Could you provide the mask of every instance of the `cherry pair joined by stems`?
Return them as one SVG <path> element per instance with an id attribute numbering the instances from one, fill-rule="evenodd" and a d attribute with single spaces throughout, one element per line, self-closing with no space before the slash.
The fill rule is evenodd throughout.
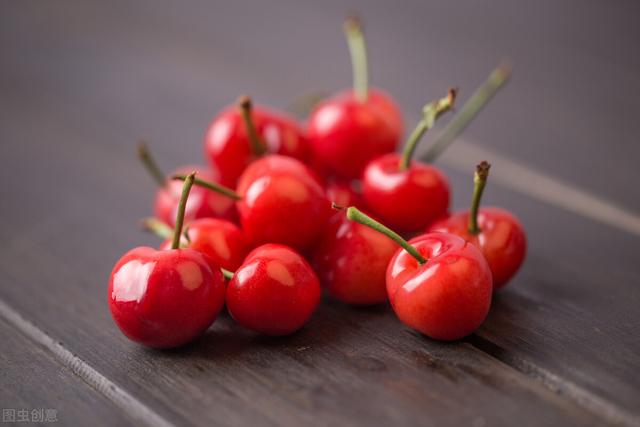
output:
<path id="1" fill-rule="evenodd" d="M 122 332 L 130 339 L 143 345 L 155 348 L 171 348 L 186 344 L 204 332 L 214 321 L 224 304 L 225 287 L 221 271 L 207 255 L 190 248 L 179 249 L 188 195 L 193 184 L 195 172 L 186 177 L 178 208 L 171 248 L 167 250 L 158 250 L 148 247 L 137 247 L 128 252 L 117 261 L 110 276 L 108 294 L 109 307 L 114 320 Z"/>
<path id="2" fill-rule="evenodd" d="M 381 90 L 368 88 L 368 69 L 365 40 L 359 20 L 351 16 L 345 23 L 345 30 L 352 60 L 354 86 L 353 90 L 341 92 L 333 97 L 320 103 L 310 115 L 308 127 L 309 139 L 315 156 L 319 162 L 343 179 L 359 179 L 366 165 L 371 159 L 395 150 L 400 140 L 403 130 L 403 122 L 400 110 L 391 97 Z"/>
<path id="3" fill-rule="evenodd" d="M 239 98 L 237 105 L 228 108 L 218 115 L 211 124 L 205 136 L 205 155 L 212 167 L 220 171 L 221 179 L 215 181 L 227 186 L 235 187 L 237 180 L 250 163 L 264 154 L 273 153 L 294 157 L 304 162 L 308 160 L 309 154 L 308 141 L 303 131 L 294 119 L 282 113 L 262 107 L 253 107 L 250 98 L 244 96 Z"/>
<path id="4" fill-rule="evenodd" d="M 450 198 L 449 184 L 444 174 L 431 164 L 444 150 L 468 125 L 491 98 L 508 80 L 511 72 L 505 64 L 493 71 L 489 78 L 472 96 L 422 158 L 425 162 L 413 161 L 412 158 L 418 142 L 442 114 L 452 108 L 456 93 L 453 89 L 445 98 L 427 105 L 423 110 L 423 116 L 408 140 L 402 155 L 388 154 L 371 161 L 366 168 L 363 175 L 363 193 L 365 200 L 371 211 L 392 227 L 400 231 L 409 232 L 423 230 L 431 223 L 447 214 Z"/>
<path id="5" fill-rule="evenodd" d="M 304 164 L 294 158 L 278 155 L 267 155 L 251 163 L 241 176 L 238 183 L 237 192 L 223 186 L 196 179 L 196 185 L 204 186 L 236 200 L 242 227 L 250 243 L 255 246 L 267 243 L 277 243 L 286 245 L 302 251 L 310 248 L 320 236 L 331 213 L 330 203 L 325 196 L 324 190 L 312 171 Z M 176 176 L 177 179 L 184 179 L 184 176 Z"/>
<path id="6" fill-rule="evenodd" d="M 470 334 L 482 324 L 490 308 L 492 291 L 491 272 L 483 255 L 476 247 L 458 236 L 446 233 L 429 233 L 421 235 L 407 242 L 399 235 L 354 207 L 348 207 L 347 218 L 371 228 L 387 236 L 402 247 L 395 252 L 388 265 L 386 273 L 386 290 L 393 309 L 401 321 L 407 325 L 432 338 L 442 340 L 457 340 Z"/>
<path id="7" fill-rule="evenodd" d="M 216 170 L 210 170 L 196 166 L 187 166 L 179 168 L 166 177 L 151 155 L 146 143 L 140 142 L 138 146 L 138 156 L 141 161 L 158 186 L 155 199 L 155 217 L 172 227 L 174 226 L 183 185 L 181 183 L 171 180 L 170 177 L 176 174 L 185 174 L 195 170 L 200 178 L 215 182 L 219 181 L 220 177 Z M 233 201 L 216 193 L 209 192 L 201 188 L 194 188 L 191 192 L 186 206 L 185 217 L 187 222 L 200 218 L 213 217 L 226 219 L 234 222 L 238 220 L 238 215 Z"/>
<path id="8" fill-rule="evenodd" d="M 526 235 L 522 226 L 515 216 L 506 210 L 495 207 L 479 208 L 480 202 L 489 172 L 490 165 L 483 161 L 477 166 L 474 178 L 474 188 L 471 209 L 451 214 L 448 218 L 436 222 L 429 227 L 429 232 L 443 232 L 455 234 L 460 236 L 480 249 L 487 261 L 492 273 L 494 290 L 504 287 L 519 269 L 526 255 Z"/>
<path id="9" fill-rule="evenodd" d="M 288 335 L 300 329 L 309 319 L 319 304 L 320 296 L 320 283 L 314 271 L 302 256 L 288 246 L 277 244 L 265 244 L 253 250 L 234 274 L 227 287 L 226 296 L 227 309 L 234 320 L 239 324 L 254 331 L 273 336 Z"/>
<path id="10" fill-rule="evenodd" d="M 214 263 L 214 265 L 229 271 L 234 271 L 241 265 L 249 250 L 249 245 L 243 232 L 235 223 L 217 218 L 202 218 L 190 222 L 186 228 L 181 241 L 181 247 L 186 247 L 208 255 Z M 166 239 L 160 246 L 161 251 L 171 249 L 173 230 L 165 224 L 155 218 L 147 218 L 142 221 L 143 227 L 162 238 Z"/>

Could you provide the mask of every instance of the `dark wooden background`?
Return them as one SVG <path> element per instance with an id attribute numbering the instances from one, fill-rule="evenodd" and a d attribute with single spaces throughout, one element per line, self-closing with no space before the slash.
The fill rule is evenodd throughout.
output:
<path id="1" fill-rule="evenodd" d="M 0 408 L 55 408 L 62 425 L 302 425 L 640 425 L 640 173 L 640 119 L 640 4 L 633 1 L 379 1 L 327 2 L 6 1 L 0 7 Z M 140 136 L 147 137 L 165 169 L 201 159 L 203 131 L 213 115 L 243 92 L 282 109 L 308 90 L 335 90 L 350 85 L 350 67 L 340 24 L 347 10 L 359 10 L 367 25 L 373 82 L 391 91 L 402 104 L 410 127 L 423 103 L 441 95 L 449 85 L 459 85 L 463 101 L 502 57 L 510 58 L 516 67 L 513 80 L 439 164 L 451 177 L 456 208 L 464 207 L 470 198 L 472 165 L 483 157 L 494 165 L 485 201 L 512 209 L 523 221 L 530 237 L 530 254 L 519 276 L 496 298 L 489 318 L 477 333 L 463 341 L 443 345 L 403 328 L 387 307 L 356 309 L 326 300 L 307 328 L 288 338 L 268 339 L 241 330 L 224 317 L 197 343 L 177 351 L 147 351 L 126 340 L 112 323 L 106 304 L 107 277 L 118 256 L 133 246 L 158 243 L 136 229 L 136 220 L 150 213 L 153 184 L 136 162 L 134 144 Z"/>

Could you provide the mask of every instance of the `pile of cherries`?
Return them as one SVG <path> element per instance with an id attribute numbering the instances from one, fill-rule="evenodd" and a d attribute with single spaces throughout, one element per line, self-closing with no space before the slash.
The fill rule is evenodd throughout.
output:
<path id="1" fill-rule="evenodd" d="M 320 303 L 322 287 L 332 297 L 351 305 L 389 304 L 403 323 L 436 340 L 457 340 L 471 333 L 482 324 L 490 307 L 493 291 L 505 286 L 522 264 L 526 250 L 525 232 L 516 218 L 504 209 L 479 207 L 490 165 L 481 161 L 474 175 L 474 194 L 470 210 L 449 213 L 450 189 L 446 176 L 431 163 L 456 138 L 509 77 L 508 67 L 498 67 L 462 108 L 419 161 L 412 159 L 417 143 L 442 115 L 453 109 L 457 89 L 424 106 L 421 119 L 409 137 L 401 154 L 395 154 L 403 134 L 403 116 L 393 99 L 384 91 L 368 87 L 365 39 L 358 21 L 349 17 L 345 26 L 354 72 L 354 87 L 317 104 L 304 125 L 283 113 L 255 105 L 246 96 L 214 118 L 203 141 L 209 167 L 185 166 L 165 176 L 142 143 L 138 154 L 158 183 L 154 217 L 143 221 L 144 226 L 165 239 L 158 250 L 141 246 L 126 253 L 116 264 L 110 276 L 108 298 L 112 316 L 123 333 L 133 341 L 156 349 L 180 346 L 202 334 L 212 324 L 224 306 L 239 325 L 266 335 L 289 335 L 304 326 Z"/>

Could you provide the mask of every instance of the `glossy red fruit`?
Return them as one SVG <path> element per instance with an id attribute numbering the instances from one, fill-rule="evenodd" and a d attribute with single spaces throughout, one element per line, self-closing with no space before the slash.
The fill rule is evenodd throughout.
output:
<path id="1" fill-rule="evenodd" d="M 320 286 L 317 276 L 302 256 L 287 246 L 275 244 L 267 244 L 257 248 L 250 253 L 243 264 L 235 273 L 228 286 L 226 296 L 228 310 L 235 321 L 247 328 L 268 335 L 288 335 L 300 329 L 309 319 L 319 303 L 320 295 Z"/>
<path id="2" fill-rule="evenodd" d="M 243 230 L 251 243 L 257 245 L 270 242 L 284 244 L 300 250 L 311 247 L 319 237 L 331 212 L 330 203 L 326 198 L 322 186 L 308 167 L 293 158 L 277 155 L 268 155 L 257 160 L 248 167 L 239 179 L 237 191 L 241 199 L 237 203 Z"/>
<path id="3" fill-rule="evenodd" d="M 205 135 L 205 156 L 211 165 L 220 171 L 222 180 L 217 181 L 226 186 L 235 187 L 237 180 L 247 166 L 263 153 L 251 148 L 257 143 L 251 140 L 251 135 L 248 131 L 242 108 L 246 108 L 259 140 L 258 144 L 264 144 L 261 149 L 268 153 L 274 153 L 293 157 L 304 162 L 308 160 L 309 156 L 308 142 L 303 130 L 294 119 L 280 112 L 262 107 L 252 108 L 250 100 L 246 97 L 239 100 L 239 105 L 230 107 L 223 111 L 214 119 Z"/>
<path id="4" fill-rule="evenodd" d="M 308 129 L 309 139 L 314 155 L 335 174 L 346 179 L 359 178 L 368 161 L 383 154 L 395 151 L 402 135 L 402 120 L 398 108 L 388 95 L 381 91 L 370 89 L 366 101 L 359 100 L 352 91 L 346 91 L 320 103 L 312 113 L 309 120 Z"/>
<path id="5" fill-rule="evenodd" d="M 516 217 L 506 210 L 494 207 L 480 208 L 478 215 L 478 224 L 481 231 L 477 234 L 469 233 L 469 210 L 455 213 L 447 218 L 432 224 L 429 230 L 433 232 L 445 232 L 457 235 L 479 248 L 487 261 L 492 273 L 494 290 L 504 287 L 515 274 L 523 263 L 526 253 L 526 235 L 524 229 Z"/>
<path id="6" fill-rule="evenodd" d="M 364 200 L 360 191 L 353 182 L 338 180 L 330 180 L 325 186 L 325 191 L 327 199 L 340 206 L 356 206 L 360 208 L 364 208 Z"/>
<path id="7" fill-rule="evenodd" d="M 427 261 L 422 265 L 404 249 L 399 249 L 390 262 L 387 271 L 387 290 L 392 307 L 401 321 L 410 327 L 432 338 L 446 341 L 460 339 L 472 333 L 482 324 L 490 308 L 492 291 L 492 281 L 491 272 L 485 258 L 477 248 L 458 236 L 445 233 L 428 233 L 408 241 Z"/>
<path id="8" fill-rule="evenodd" d="M 401 231 L 413 231 L 422 230 L 431 223 L 447 214 L 450 201 L 450 193 L 448 180 L 436 167 L 419 162 L 412 162 L 406 170 L 400 170 L 401 155 L 391 153 L 373 160 L 364 171 L 362 185 L 364 198 L 368 207 L 385 223 L 392 227 Z"/>
<path id="9" fill-rule="evenodd" d="M 349 304 L 366 305 L 382 303 L 387 300 L 386 281 L 386 271 L 390 260 L 396 251 L 397 245 L 388 237 L 364 225 L 347 220 L 343 212 L 338 211 L 332 225 L 323 234 L 323 238 L 314 253 L 314 266 L 322 284 L 334 298 Z"/>
<path id="10" fill-rule="evenodd" d="M 203 218 L 191 222 L 188 226 L 187 233 L 189 237 L 189 243 L 184 238 L 182 242 L 192 249 L 205 254 L 213 261 L 214 265 L 225 269 L 229 271 L 234 271 L 241 265 L 249 251 L 249 245 L 243 231 L 236 225 L 228 221 L 212 218 Z M 171 239 L 167 239 L 163 243 L 160 248 L 165 250 L 171 248 Z"/>
<path id="11" fill-rule="evenodd" d="M 201 218 L 215 217 L 237 222 L 238 216 L 234 201 L 224 196 L 200 187 L 195 187 L 191 191 L 187 204 L 185 215 L 185 220 L 188 222 Z M 175 226 L 176 215 L 182 189 L 182 183 L 178 181 L 168 179 L 163 186 L 157 190 L 155 201 L 155 216 L 170 226 Z M 211 170 L 196 166 L 185 166 L 174 171 L 170 176 L 177 174 L 184 174 L 195 170 L 199 178 L 214 182 L 219 182 L 220 178 L 216 172 Z"/>
<path id="12" fill-rule="evenodd" d="M 364 198 L 371 211 L 381 218 L 383 222 L 395 229 L 406 232 L 422 230 L 429 224 L 447 213 L 450 195 L 448 182 L 443 174 L 436 168 L 427 164 L 410 160 L 421 138 L 433 125 L 440 116 L 451 109 L 455 100 L 457 91 L 451 88 L 447 95 L 441 99 L 426 105 L 423 109 L 423 116 L 407 141 L 402 155 L 391 153 L 372 160 L 367 166 L 363 174 L 362 182 Z"/>
<path id="13" fill-rule="evenodd" d="M 191 249 L 180 249 L 160 251 L 147 247 L 138 247 L 126 253 L 116 264 L 111 274 L 109 284 L 109 307 L 116 324 L 127 337 L 140 344 L 155 348 L 172 348 L 188 343 L 206 330 L 213 322 L 224 304 L 225 287 L 220 270 L 212 268 L 212 261 L 205 255 Z"/>

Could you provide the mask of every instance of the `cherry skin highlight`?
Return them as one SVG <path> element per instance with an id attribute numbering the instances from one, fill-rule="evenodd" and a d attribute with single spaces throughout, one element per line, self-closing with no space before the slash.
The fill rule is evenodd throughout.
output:
<path id="1" fill-rule="evenodd" d="M 504 287 L 515 274 L 522 264 L 526 255 L 526 235 L 524 229 L 516 217 L 504 209 L 493 207 L 480 208 L 478 215 L 478 223 L 480 230 L 478 234 L 469 233 L 469 210 L 454 213 L 447 218 L 436 222 L 429 227 L 429 232 L 443 232 L 456 234 L 477 247 L 485 257 L 492 272 L 494 290 Z"/>
<path id="2" fill-rule="evenodd" d="M 234 201 L 224 196 L 199 187 L 195 187 L 191 191 L 187 204 L 185 214 L 185 220 L 189 222 L 199 218 L 215 217 L 237 222 L 238 216 Z M 157 190 L 155 201 L 155 216 L 173 228 L 175 225 L 176 213 L 182 190 L 182 183 L 178 181 L 167 179 L 164 185 Z M 183 174 L 193 171 L 197 171 L 198 177 L 209 181 L 216 182 L 220 180 L 219 174 L 215 171 L 196 166 L 186 166 L 178 169 L 168 176 Z"/>
<path id="3" fill-rule="evenodd" d="M 108 294 L 110 311 L 120 330 L 130 339 L 140 344 L 154 348 L 171 348 L 180 346 L 189 342 L 204 332 L 213 322 L 224 304 L 225 287 L 220 269 L 210 267 L 214 264 L 207 256 L 191 249 L 177 249 L 160 251 L 147 247 L 138 247 L 126 253 L 116 264 L 110 276 Z"/>
<path id="4" fill-rule="evenodd" d="M 390 262 L 387 271 L 387 290 L 390 302 L 399 319 L 408 326 L 434 339 L 449 341 L 462 338 L 472 333 L 482 324 L 490 308 L 492 292 L 492 280 L 490 268 L 481 252 L 474 246 L 458 236 L 445 233 L 428 233 L 408 241 L 426 260 L 422 265 L 404 249 L 398 250 Z"/>
<path id="5" fill-rule="evenodd" d="M 320 286 L 317 276 L 302 256 L 287 246 L 275 244 L 266 244 L 255 249 L 249 254 L 243 264 L 235 273 L 228 286 L 226 294 L 227 308 L 230 314 L 237 323 L 249 329 L 268 335 L 278 336 L 291 334 L 301 328 L 309 319 L 315 310 L 320 300 Z"/>
<path id="6" fill-rule="evenodd" d="M 413 161 L 405 171 L 400 168 L 401 155 L 391 153 L 371 161 L 364 172 L 362 184 L 364 198 L 368 207 L 386 224 L 401 231 L 414 231 L 423 230 L 431 223 L 447 214 L 450 200 L 450 192 L 447 178 L 435 167 L 424 163 Z"/>
<path id="7" fill-rule="evenodd" d="M 195 220 L 188 224 L 187 233 L 189 237 L 189 241 L 183 238 L 181 242 L 189 248 L 207 255 L 211 260 L 215 266 L 223 268 L 230 271 L 235 271 L 242 263 L 249 251 L 249 245 L 243 231 L 236 225 L 228 221 L 214 218 L 203 218 Z M 171 239 L 166 239 L 159 249 L 167 250 L 171 247 Z"/>
<path id="8" fill-rule="evenodd" d="M 381 155 L 394 151 L 397 147 L 403 132 L 401 115 L 398 108 L 388 95 L 379 90 L 371 89 L 365 101 L 358 100 L 353 91 L 346 91 L 320 103 L 312 113 L 309 120 L 308 129 L 309 139 L 314 155 L 335 174 L 341 178 L 350 179 L 360 178 L 363 170 L 370 160 Z"/>
<path id="9" fill-rule="evenodd" d="M 397 245 L 388 237 L 364 225 L 348 220 L 342 211 L 337 211 L 328 228 L 323 234 L 323 238 L 314 253 L 313 264 L 322 284 L 334 298 L 349 304 L 360 305 L 369 305 L 382 303 L 387 300 L 386 281 L 386 272 L 389 262 L 396 251 Z"/>
<path id="10" fill-rule="evenodd" d="M 251 244 L 278 243 L 287 245 L 299 250 L 304 250 L 310 247 L 316 242 L 325 226 L 331 212 L 330 204 L 320 183 L 309 168 L 296 159 L 278 155 L 268 155 L 257 160 L 248 167 L 239 179 L 237 191 L 241 198 L 237 203 L 242 227 Z"/>
<path id="11" fill-rule="evenodd" d="M 214 119 L 205 135 L 205 156 L 211 165 L 219 170 L 221 174 L 221 181 L 215 181 L 227 186 L 235 187 L 238 179 L 247 166 L 261 155 L 253 152 L 249 134 L 239 106 L 232 106 L 223 111 Z M 290 156 L 305 162 L 309 159 L 308 141 L 303 130 L 294 119 L 283 113 L 262 107 L 252 107 L 250 113 L 257 133 L 266 145 L 266 152 Z"/>

